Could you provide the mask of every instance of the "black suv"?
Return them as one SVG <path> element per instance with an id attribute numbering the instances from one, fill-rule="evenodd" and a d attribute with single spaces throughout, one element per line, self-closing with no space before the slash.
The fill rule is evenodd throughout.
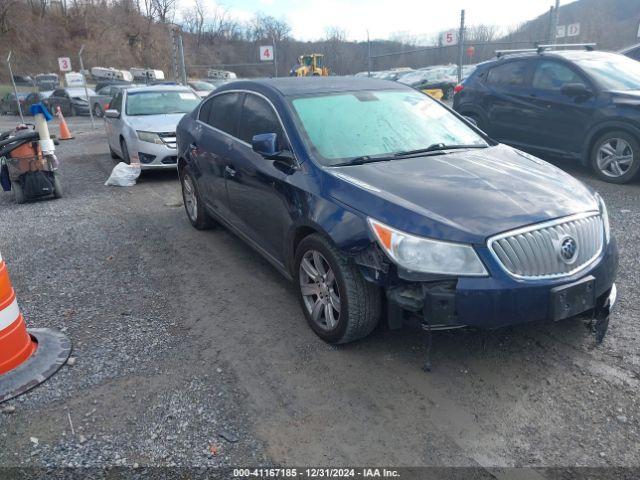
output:
<path id="1" fill-rule="evenodd" d="M 530 152 L 574 159 L 591 166 L 600 179 L 615 183 L 626 183 L 635 176 L 640 168 L 640 63 L 622 55 L 605 52 L 569 50 L 558 51 L 539 49 L 530 52 L 504 53 L 497 58 L 481 64 L 456 90 L 453 107 L 456 111 L 475 120 L 479 127 L 497 140 Z"/>

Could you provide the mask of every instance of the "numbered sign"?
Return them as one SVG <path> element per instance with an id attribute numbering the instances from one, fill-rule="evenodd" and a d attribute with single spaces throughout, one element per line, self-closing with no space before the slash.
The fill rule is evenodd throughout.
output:
<path id="1" fill-rule="evenodd" d="M 572 37 L 579 36 L 580 32 L 580 23 L 573 23 L 575 24 L 571 24 L 567 25 L 566 32 L 567 37 Z"/>
<path id="2" fill-rule="evenodd" d="M 456 30 L 449 30 L 451 31 L 444 32 L 442 35 L 442 45 L 445 46 L 449 46 L 456 45 L 458 42 L 458 35 Z"/>
<path id="3" fill-rule="evenodd" d="M 263 61 L 272 61 L 274 55 L 273 46 L 261 46 L 259 47 L 260 51 L 260 60 Z"/>
<path id="4" fill-rule="evenodd" d="M 558 25 L 557 27 L 556 38 L 564 38 L 566 35 L 566 25 Z"/>
<path id="5" fill-rule="evenodd" d="M 68 72 L 72 70 L 71 62 L 69 57 L 59 57 L 58 60 L 59 66 L 59 70 L 63 72 Z"/>

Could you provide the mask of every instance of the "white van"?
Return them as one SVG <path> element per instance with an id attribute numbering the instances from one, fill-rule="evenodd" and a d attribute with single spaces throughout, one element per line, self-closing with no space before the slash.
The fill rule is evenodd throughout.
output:
<path id="1" fill-rule="evenodd" d="M 160 80 L 164 80 L 165 78 L 164 72 L 161 70 L 140 68 L 138 67 L 134 67 L 129 70 L 135 80 L 140 81 L 154 80 L 155 81 Z"/>

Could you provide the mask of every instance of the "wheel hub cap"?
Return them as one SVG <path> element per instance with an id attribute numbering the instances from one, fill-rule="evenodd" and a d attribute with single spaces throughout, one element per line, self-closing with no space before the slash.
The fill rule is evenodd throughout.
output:
<path id="1" fill-rule="evenodd" d="M 620 177 L 627 173 L 633 164 L 634 158 L 633 151 L 630 145 L 626 140 L 619 138 L 612 138 L 604 142 L 600 147 L 597 154 L 597 165 L 600 171 L 605 175 L 611 177 Z"/>
<path id="2" fill-rule="evenodd" d="M 306 308 L 314 323 L 324 330 L 332 330 L 338 323 L 341 311 L 339 290 L 335 275 L 324 256 L 319 251 L 308 251 L 304 255 L 300 264 L 299 279 L 303 300 Z"/>

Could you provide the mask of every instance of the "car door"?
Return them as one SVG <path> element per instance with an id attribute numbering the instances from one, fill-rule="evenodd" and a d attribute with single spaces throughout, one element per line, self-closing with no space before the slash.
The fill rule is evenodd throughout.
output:
<path id="1" fill-rule="evenodd" d="M 487 133 L 494 138 L 503 142 L 516 145 L 525 145 L 531 142 L 530 131 L 526 121 L 533 108 L 530 102 L 530 78 L 532 62 L 527 59 L 514 59 L 496 65 L 487 72 L 485 81 L 487 88 L 487 92 L 483 98 L 483 102 L 487 117 Z"/>
<path id="2" fill-rule="evenodd" d="M 207 100 L 201 105 L 192 138 L 192 143 L 189 147 L 190 156 L 196 170 L 199 174 L 196 180 L 199 188 L 203 193 L 207 207 L 226 220 L 231 221 L 224 177 L 224 170 L 229 161 L 232 144 L 237 140 L 240 111 L 242 103 L 243 93 L 233 92 L 224 92 Z"/>
<path id="3" fill-rule="evenodd" d="M 111 102 L 108 109 L 117 110 L 120 114 L 119 118 L 114 118 L 104 117 L 105 123 L 105 127 L 108 143 L 111 149 L 121 154 L 121 147 L 119 139 L 120 126 L 122 114 L 123 98 L 123 92 L 121 91 L 116 94 Z"/>
<path id="4" fill-rule="evenodd" d="M 276 133 L 279 140 L 278 150 L 290 150 L 289 144 L 276 111 L 267 99 L 255 93 L 247 93 L 244 99 L 240 122 L 239 136 L 241 141 L 234 142 L 229 163 L 225 168 L 225 175 L 230 209 L 237 226 L 243 231 L 256 243 L 277 260 L 284 263 L 284 239 L 291 221 L 287 200 L 289 190 L 286 180 L 293 172 L 291 166 L 277 160 L 267 159 L 253 151 L 251 143 L 255 134 Z"/>
<path id="5" fill-rule="evenodd" d="M 578 155 L 582 148 L 586 131 L 595 112 L 597 102 L 594 89 L 590 82 L 570 63 L 552 59 L 540 59 L 536 64 L 532 79 L 532 103 L 535 107 L 531 119 L 531 129 L 535 145 L 550 150 Z M 569 84 L 581 84 L 591 94 L 577 95 L 569 95 L 563 92 L 563 86 Z"/>

